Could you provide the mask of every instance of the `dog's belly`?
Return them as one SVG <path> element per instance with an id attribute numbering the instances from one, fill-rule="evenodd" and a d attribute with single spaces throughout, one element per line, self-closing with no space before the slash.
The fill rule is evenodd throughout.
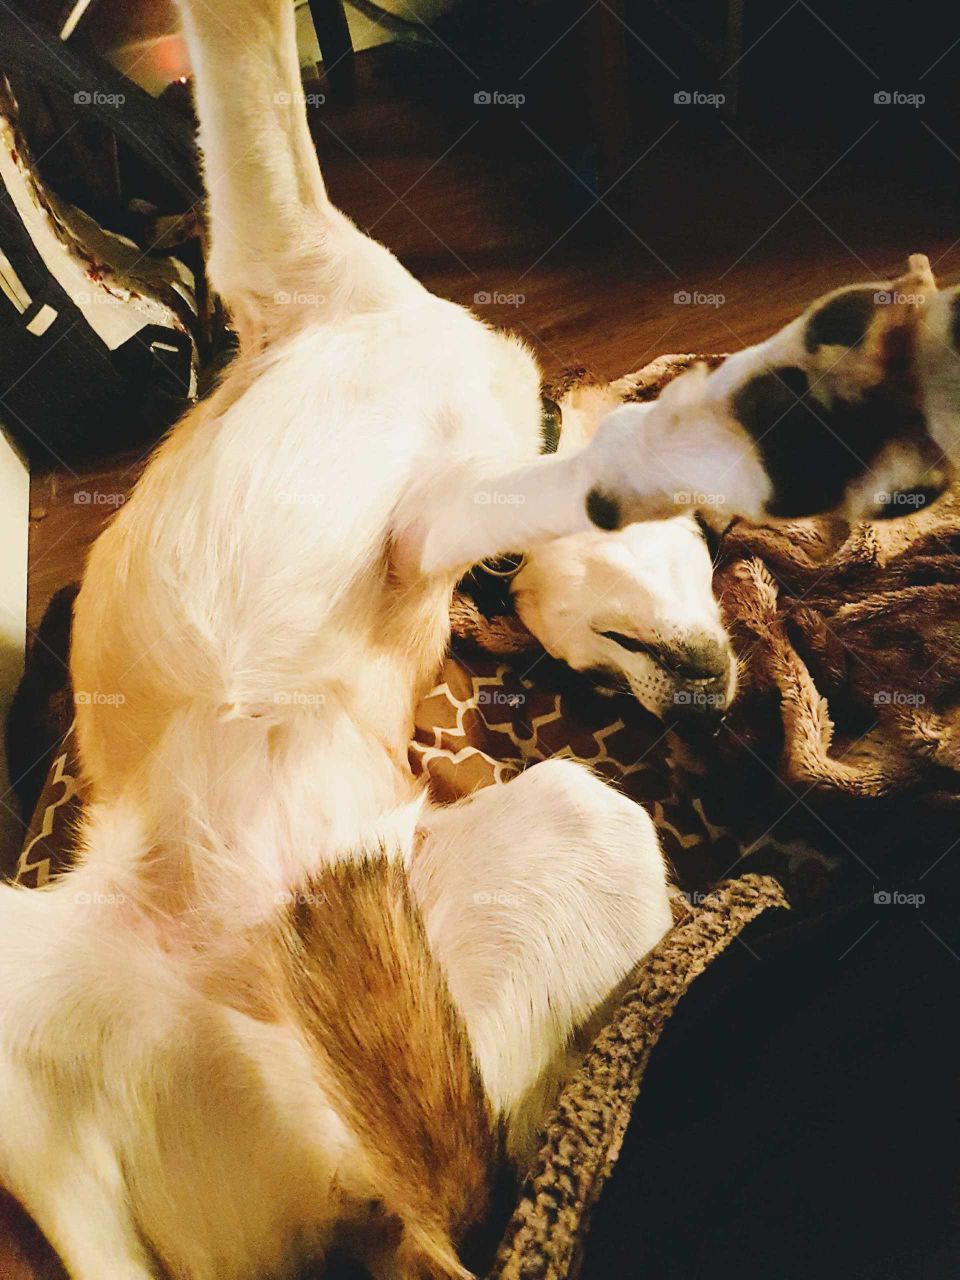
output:
<path id="1" fill-rule="evenodd" d="M 77 707 L 82 759 L 92 782 L 93 817 L 120 804 L 133 808 L 139 829 L 133 839 L 107 839 L 88 823 L 87 842 L 98 849 L 111 848 L 110 874 L 119 879 L 138 866 L 141 891 L 159 916 L 186 917 L 197 931 L 248 926 L 268 915 L 305 877 L 331 860 L 378 842 L 387 831 L 402 858 L 411 835 L 402 813 L 418 796 L 406 759 L 416 697 L 438 669 L 448 632 L 449 584 L 441 582 L 403 591 L 389 585 L 385 571 L 356 583 L 352 603 L 360 609 L 333 618 L 334 644 L 284 652 L 282 634 L 243 671 L 249 694 L 227 701 L 200 685 L 190 696 L 163 683 L 162 653 L 117 665 L 110 634 L 91 658 L 96 667 L 125 673 L 119 701 L 89 700 Z M 176 651 L 176 631 L 163 640 Z M 388 613 L 393 624 L 386 630 L 379 621 Z M 104 683 L 94 674 L 92 688 Z"/>
<path id="2" fill-rule="evenodd" d="M 357 660 L 393 633 L 387 563 L 394 510 L 430 440 L 438 387 L 420 401 L 414 391 L 430 371 L 403 367 L 405 346 L 380 359 L 382 388 L 371 373 L 377 330 L 353 341 L 295 345 L 293 354 L 280 354 L 239 396 L 227 385 L 179 426 L 152 461 L 132 497 L 94 546 L 77 603 L 73 664 L 74 686 L 81 695 L 80 748 L 92 782 L 115 778 L 147 750 L 154 750 L 173 710 L 201 700 L 222 717 L 264 715 L 282 709 L 282 702 L 328 696 L 338 685 L 356 685 Z M 117 738 L 123 723 L 131 730 L 126 743 Z M 425 643 L 433 650 L 434 623 Z M 381 696 L 377 722 L 387 704 Z"/>

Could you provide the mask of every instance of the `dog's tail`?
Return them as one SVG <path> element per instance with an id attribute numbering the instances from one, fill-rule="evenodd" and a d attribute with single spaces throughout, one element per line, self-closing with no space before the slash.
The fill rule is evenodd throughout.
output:
<path id="1" fill-rule="evenodd" d="M 461 1019 L 452 1002 L 442 970 L 432 954 L 401 863 L 381 852 L 330 866 L 308 884 L 286 911 L 280 927 L 278 950 L 286 988 L 297 1021 L 318 1055 L 318 1070 L 368 1156 L 375 1195 L 403 1228 L 393 1258 L 399 1276 L 467 1278 L 455 1248 L 465 1231 L 479 1223 L 488 1209 L 499 1146 L 492 1115 Z"/>

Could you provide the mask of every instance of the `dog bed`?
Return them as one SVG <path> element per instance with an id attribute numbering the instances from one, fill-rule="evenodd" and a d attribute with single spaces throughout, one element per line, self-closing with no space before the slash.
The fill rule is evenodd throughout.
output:
<path id="1" fill-rule="evenodd" d="M 736 522 L 724 531 L 717 554 L 716 587 L 741 660 L 740 693 L 718 737 L 703 743 L 684 739 L 625 695 L 609 695 L 545 655 L 511 612 L 508 595 L 465 582 L 452 604 L 453 646 L 436 685 L 418 707 L 410 760 L 439 800 L 450 801 L 510 777 L 536 761 L 557 755 L 585 762 L 649 808 L 678 883 L 674 928 L 640 965 L 625 998 L 564 1093 L 545 1132 L 543 1147 L 507 1230 L 491 1276 L 558 1280 L 576 1273 L 593 1207 L 615 1164 L 651 1052 L 690 984 L 760 915 L 789 903 L 802 914 L 828 910 L 841 885 L 858 876 L 879 892 L 906 840 L 956 827 L 960 694 L 960 494 L 953 494 L 900 520 L 847 526 L 835 521 L 804 521 L 769 529 Z M 5 872 L 25 886 L 41 886 L 65 866 L 81 792 L 70 730 L 72 699 L 66 670 L 73 588 L 55 598 L 35 646 L 8 735 L 12 776 L 25 776 L 37 755 L 50 763 L 18 862 Z M 650 399 L 697 357 L 666 357 L 619 384 L 627 398 Z M 897 883 L 901 892 L 911 871 L 900 862 Z"/>

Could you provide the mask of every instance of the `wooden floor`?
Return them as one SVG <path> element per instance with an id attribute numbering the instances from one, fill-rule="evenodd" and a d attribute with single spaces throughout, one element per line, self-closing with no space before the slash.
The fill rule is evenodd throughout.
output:
<path id="1" fill-rule="evenodd" d="M 351 110 L 327 104 L 313 111 L 314 135 L 333 197 L 360 225 L 388 244 L 429 287 L 524 335 L 537 351 L 548 377 L 571 365 L 586 364 L 603 378 L 620 375 L 667 351 L 730 351 L 754 342 L 786 322 L 817 295 L 840 284 L 887 277 L 900 269 L 909 251 L 927 251 L 941 279 L 960 279 L 954 159 L 943 153 L 943 180 L 911 181 L 885 161 L 881 139 L 817 148 L 757 141 L 719 120 L 696 132 L 684 122 L 637 124 L 623 165 L 624 177 L 601 201 L 537 116 L 490 107 L 487 115 L 445 100 L 391 69 L 390 55 L 361 54 L 359 102 Z M 129 492 L 145 461 L 138 452 L 84 468 L 58 470 L 33 477 L 28 621 L 34 629 L 53 591 L 81 574 L 84 556 L 98 530 Z M 676 294 L 715 295 L 712 303 L 683 303 Z M 509 299 L 487 305 L 484 295 Z"/>

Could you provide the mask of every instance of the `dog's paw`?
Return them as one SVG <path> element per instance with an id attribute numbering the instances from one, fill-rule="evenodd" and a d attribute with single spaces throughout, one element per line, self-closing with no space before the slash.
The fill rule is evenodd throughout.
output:
<path id="1" fill-rule="evenodd" d="M 637 516 L 650 485 L 637 479 L 636 467 L 652 465 L 651 477 L 668 492 L 671 472 L 675 499 L 685 506 L 716 506 L 731 515 L 797 517 L 838 511 L 852 519 L 889 507 L 892 494 L 908 489 L 937 494 L 945 487 L 951 459 L 960 461 L 960 294 L 938 292 L 925 257 L 911 257 L 908 273 L 896 281 L 842 288 L 818 300 L 794 321 L 765 342 L 731 356 L 713 373 L 695 369 L 670 383 L 656 402 L 619 409 L 607 438 L 608 451 L 617 445 L 613 432 L 620 432 L 621 476 L 598 486 L 587 503 L 593 523 L 613 527 L 614 510 L 622 523 Z M 635 439 L 624 447 L 624 429 L 632 423 Z"/>

